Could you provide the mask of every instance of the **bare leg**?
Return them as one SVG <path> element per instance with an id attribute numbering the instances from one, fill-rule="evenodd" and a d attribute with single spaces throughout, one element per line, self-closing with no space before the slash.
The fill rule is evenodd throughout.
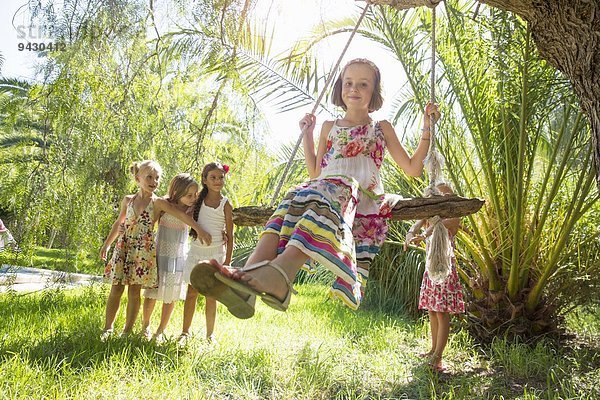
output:
<path id="1" fill-rule="evenodd" d="M 277 249 L 279 241 L 279 235 L 275 234 L 264 234 L 259 240 L 255 249 L 248 259 L 245 265 L 250 265 L 266 260 L 273 260 L 277 255 Z"/>
<path id="2" fill-rule="evenodd" d="M 113 330 L 114 323 L 119 307 L 121 298 L 124 291 L 125 286 L 118 284 L 116 285 L 112 285 L 107 301 L 106 311 L 105 316 L 105 323 L 104 330 L 105 332 Z"/>
<path id="3" fill-rule="evenodd" d="M 206 329 L 206 339 L 210 339 L 214 331 L 215 323 L 216 319 L 217 303 L 214 298 L 206 297 L 205 300 L 205 307 Z"/>
<path id="4" fill-rule="evenodd" d="M 156 303 L 156 299 L 145 297 L 143 304 L 142 327 L 142 334 L 150 330 L 150 322 L 153 311 Z"/>
<path id="5" fill-rule="evenodd" d="M 281 300 L 285 298 L 288 292 L 288 288 L 283 278 L 278 272 L 271 268 L 261 268 L 244 273 L 242 273 L 240 279 L 247 282 L 249 286 L 255 289 L 272 295 Z M 288 246 L 281 254 L 276 256 L 272 261 L 283 269 L 290 281 L 293 282 L 297 272 L 309 257 L 294 246 Z M 270 258 L 266 258 L 269 249 L 266 240 L 264 246 L 258 246 L 254 253 L 249 259 L 246 265 L 250 265 Z M 279 239 L 277 235 L 265 235 L 260 239 L 271 237 L 269 240 L 271 245 L 275 242 L 273 238 Z"/>
<path id="6" fill-rule="evenodd" d="M 435 353 L 437 346 L 437 341 L 439 325 L 438 324 L 437 312 L 432 311 L 428 311 L 429 319 L 430 320 L 431 348 L 429 352 L 428 351 L 428 355 L 431 355 Z"/>
<path id="7" fill-rule="evenodd" d="M 139 312 L 141 300 L 140 298 L 141 284 L 134 285 L 128 285 L 128 295 L 126 315 L 126 322 L 123 331 L 124 334 L 130 333 L 133 328 L 136 319 Z"/>
<path id="8" fill-rule="evenodd" d="M 438 326 L 437 333 L 437 339 L 435 351 L 433 357 L 434 366 L 441 367 L 442 365 L 442 356 L 446 346 L 448 339 L 449 335 L 450 319 L 450 314 L 445 312 L 438 312 L 437 315 Z"/>
<path id="9" fill-rule="evenodd" d="M 192 322 L 196 307 L 196 303 L 198 295 L 198 293 L 190 284 L 188 286 L 186 297 L 184 305 L 184 312 L 183 321 L 182 334 L 189 334 L 189 330 Z"/>
<path id="10" fill-rule="evenodd" d="M 156 331 L 157 336 L 163 333 L 167 326 L 175 306 L 175 302 L 170 302 L 172 303 L 163 303 L 161 314 L 161 318 L 160 323 Z"/>

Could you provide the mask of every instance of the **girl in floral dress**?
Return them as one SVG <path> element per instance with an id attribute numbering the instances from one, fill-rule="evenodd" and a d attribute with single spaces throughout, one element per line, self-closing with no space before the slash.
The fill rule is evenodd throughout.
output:
<path id="1" fill-rule="evenodd" d="M 139 190 L 136 194 L 125 196 L 121 203 L 120 212 L 113 226 L 100 251 L 101 260 L 106 260 L 109 247 L 114 240 L 118 238 L 112 257 L 106 266 L 104 274 L 106 279 L 112 284 L 110 293 L 107 301 L 105 325 L 100 340 L 106 340 L 113 332 L 113 326 L 125 286 L 128 286 L 128 298 L 125 325 L 123 329 L 123 334 L 129 334 L 132 329 L 140 307 L 140 294 L 141 288 L 156 288 L 158 283 L 157 276 L 155 239 L 154 226 L 161 213 L 166 212 L 175 216 L 198 232 L 199 240 L 210 242 L 210 236 L 203 230 L 199 226 L 193 218 L 177 208 L 166 200 L 155 196 L 154 192 L 158 187 L 162 170 L 160 166 L 156 161 L 147 160 L 132 164 L 130 171 L 134 177 Z"/>
<path id="2" fill-rule="evenodd" d="M 337 277 L 330 292 L 354 310 L 358 308 L 365 288 L 369 266 L 387 234 L 387 223 L 395 198 L 385 195 L 379 171 L 386 148 L 396 163 L 410 176 L 419 176 L 423 169 L 423 162 L 429 146 L 429 115 L 439 118 L 438 106 L 427 104 L 421 140 L 413 156 L 409 155 L 399 141 L 391 124 L 386 121 L 373 121 L 369 114 L 382 106 L 380 70 L 371 62 L 365 59 L 356 59 L 347 63 L 334 85 L 332 101 L 345 111 L 344 118 L 323 123 L 316 153 L 312 134 L 316 123 L 315 115 L 308 114 L 298 123 L 303 132 L 305 160 L 311 180 L 289 191 L 267 224 L 253 253 L 242 270 L 225 267 L 213 260 L 198 264 L 194 272 L 200 277 L 196 290 L 225 304 L 246 302 L 249 296 L 259 296 L 267 305 L 282 311 L 287 309 L 293 289 L 291 283 L 300 267 L 308 261 L 311 266 L 316 262 L 331 270 Z"/>
<path id="3" fill-rule="evenodd" d="M 419 354 L 420 356 L 429 358 L 429 365 L 437 372 L 444 372 L 445 368 L 442 362 L 442 356 L 448 340 L 451 314 L 463 313 L 465 309 L 462 290 L 455 264 L 456 261 L 453 254 L 454 246 L 454 238 L 460 227 L 460 222 L 458 218 L 450 218 L 442 221 L 448 233 L 452 248 L 450 269 L 445 278 L 439 282 L 435 282 L 431 279 L 427 270 L 424 274 L 420 290 L 419 309 L 428 310 L 430 322 L 431 342 L 431 349 L 426 353 Z M 422 234 L 418 232 L 427 224 L 426 220 L 419 220 L 408 231 L 405 241 L 404 249 L 406 250 L 409 244 L 416 244 L 431 236 L 433 226 L 428 227 Z M 447 183 L 437 184 L 438 189 L 442 195 L 452 195 L 453 191 Z M 430 250 L 427 245 L 426 251 Z"/>

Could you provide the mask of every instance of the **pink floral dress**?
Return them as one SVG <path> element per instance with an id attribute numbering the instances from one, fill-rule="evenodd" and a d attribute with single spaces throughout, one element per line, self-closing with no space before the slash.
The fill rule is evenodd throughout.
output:
<path id="1" fill-rule="evenodd" d="M 322 160 L 320 176 L 293 189 L 287 194 L 267 224 L 264 233 L 276 233 L 280 237 L 278 250 L 280 254 L 288 245 L 295 246 L 311 258 L 306 269 L 313 270 L 315 261 L 331 270 L 337 277 L 332 287 L 332 295 L 341 299 L 345 304 L 354 309 L 358 308 L 366 285 L 369 266 L 386 237 L 388 229 L 386 220 L 391 216 L 391 208 L 397 196 L 385 196 L 379 170 L 385 154 L 385 139 L 379 123 L 372 122 L 364 126 L 346 127 L 338 126 L 336 121 L 328 135 L 327 150 Z"/>
<path id="2" fill-rule="evenodd" d="M 133 205 L 135 195 L 127 205 L 126 218 L 124 224 L 125 232 L 117 240 L 111 260 L 106 265 L 104 274 L 105 278 L 113 284 L 129 285 L 138 284 L 145 288 L 156 288 L 158 281 L 157 276 L 156 253 L 153 215 L 154 197 L 138 217 L 135 213 Z"/>
<path id="3" fill-rule="evenodd" d="M 426 270 L 424 274 L 420 290 L 419 305 L 419 309 L 423 309 L 438 312 L 443 312 L 455 314 L 464 312 L 465 308 L 462 289 L 455 265 L 455 260 L 453 256 L 450 273 L 443 282 L 436 284 L 431 281 Z M 454 249 L 454 237 L 450 234 L 450 240 Z"/>

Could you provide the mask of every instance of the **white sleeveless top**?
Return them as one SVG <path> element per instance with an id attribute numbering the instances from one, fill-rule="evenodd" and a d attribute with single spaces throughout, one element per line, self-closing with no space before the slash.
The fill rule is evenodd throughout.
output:
<path id="1" fill-rule="evenodd" d="M 199 211 L 197 221 L 201 227 L 203 229 L 211 235 L 212 239 L 210 246 L 203 245 L 197 240 L 191 243 L 197 246 L 206 248 L 221 247 L 225 246 L 225 243 L 223 239 L 223 232 L 225 229 L 225 223 L 224 206 L 228 199 L 223 196 L 217 208 L 213 208 L 203 203 Z"/>

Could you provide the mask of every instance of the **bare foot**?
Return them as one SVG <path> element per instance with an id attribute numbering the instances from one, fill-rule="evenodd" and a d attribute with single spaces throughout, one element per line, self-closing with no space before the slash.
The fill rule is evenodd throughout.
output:
<path id="1" fill-rule="evenodd" d="M 432 354 L 430 360 L 429 365 L 431 369 L 435 372 L 440 373 L 446 372 L 446 368 L 443 364 L 442 361 L 442 357 L 434 354 Z"/>
<path id="2" fill-rule="evenodd" d="M 420 353 L 417 355 L 421 358 L 427 358 L 432 356 L 434 352 L 433 349 L 425 353 Z"/>

